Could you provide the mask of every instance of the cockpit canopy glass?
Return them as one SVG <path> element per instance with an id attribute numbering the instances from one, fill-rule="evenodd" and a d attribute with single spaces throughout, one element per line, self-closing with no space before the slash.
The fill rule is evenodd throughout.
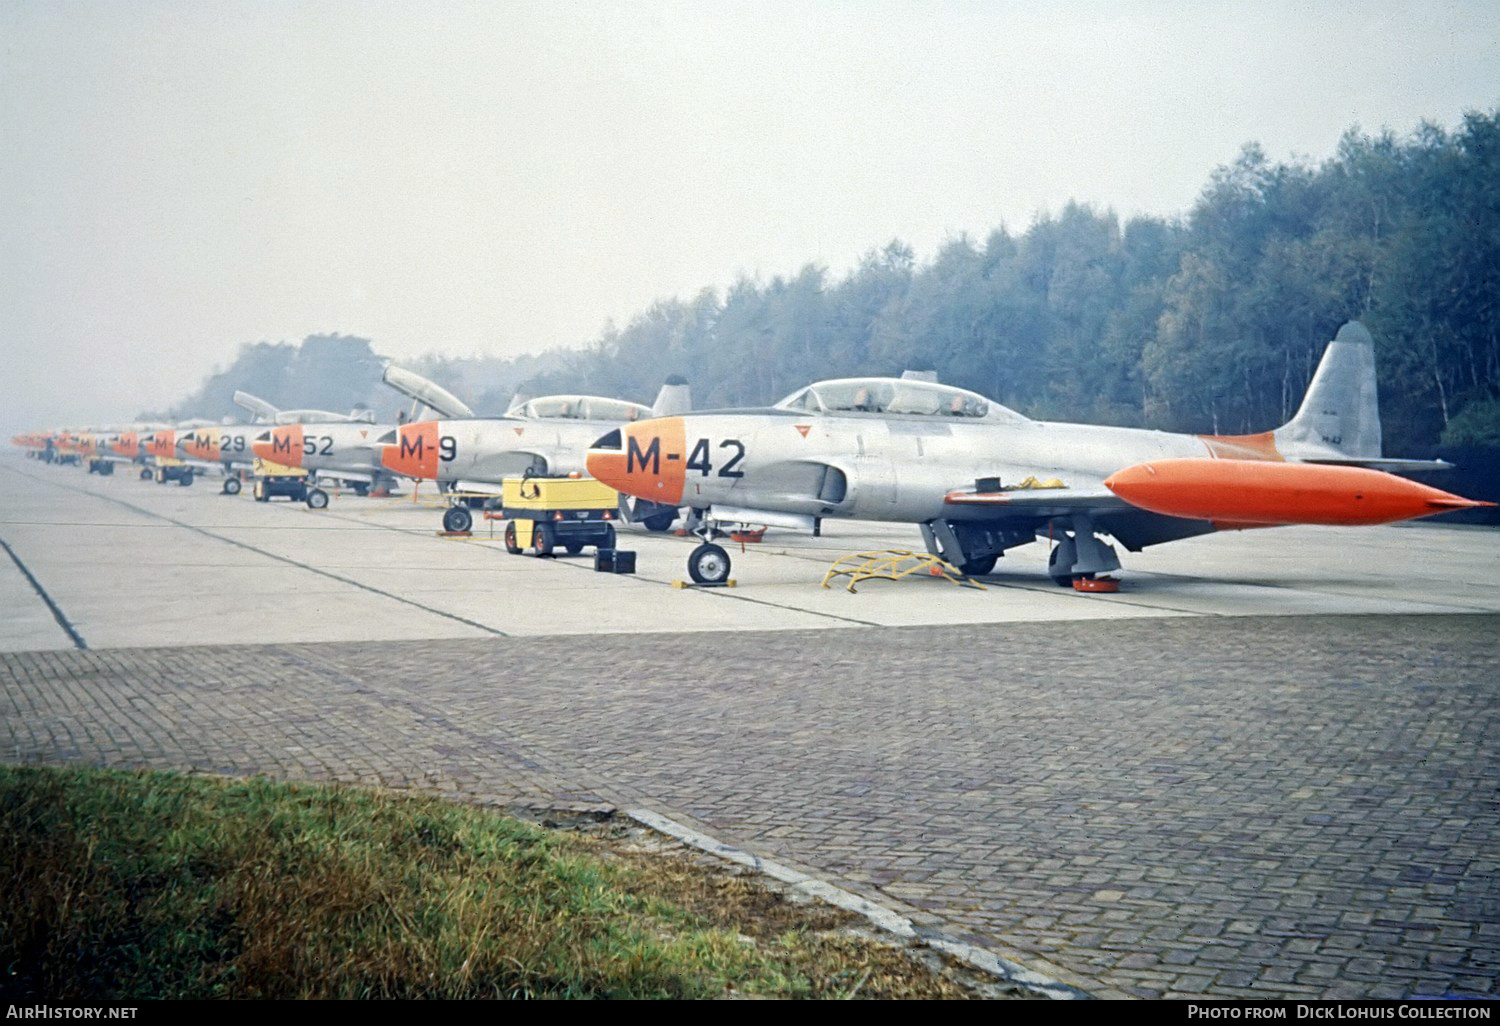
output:
<path id="1" fill-rule="evenodd" d="M 507 412 L 507 416 L 546 419 L 569 419 L 631 422 L 649 417 L 651 413 L 650 407 L 622 400 L 590 396 L 548 396 L 534 399 L 515 405 Z"/>
<path id="2" fill-rule="evenodd" d="M 1009 422 L 1023 422 L 1027 418 L 974 392 L 934 383 L 907 379 L 879 378 L 834 379 L 815 383 L 776 404 L 776 408 L 822 414 L 863 413 Z"/>

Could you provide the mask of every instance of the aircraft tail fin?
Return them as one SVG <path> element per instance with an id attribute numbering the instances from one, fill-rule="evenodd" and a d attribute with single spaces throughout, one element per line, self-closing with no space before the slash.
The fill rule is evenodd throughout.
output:
<path id="1" fill-rule="evenodd" d="M 1295 417 L 1275 432 L 1277 447 L 1288 460 L 1316 462 L 1345 462 L 1380 461 L 1382 454 L 1381 427 L 1378 406 L 1373 340 L 1367 329 L 1356 320 L 1345 323 L 1327 347 Z"/>
<path id="2" fill-rule="evenodd" d="M 678 416 L 691 412 L 691 402 L 690 387 L 686 379 L 678 375 L 672 375 L 666 379 L 652 408 L 652 417 Z"/>
<path id="3" fill-rule="evenodd" d="M 1274 433 L 1278 450 L 1289 461 L 1362 467 L 1396 473 L 1450 469 L 1452 464 L 1439 460 L 1383 459 L 1373 342 L 1368 330 L 1356 320 L 1341 326 L 1334 340 L 1330 342 L 1308 388 L 1302 404 L 1294 418 Z"/>

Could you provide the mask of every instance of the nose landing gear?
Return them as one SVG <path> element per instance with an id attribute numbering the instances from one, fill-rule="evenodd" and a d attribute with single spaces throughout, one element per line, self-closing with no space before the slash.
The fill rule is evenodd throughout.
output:
<path id="1" fill-rule="evenodd" d="M 694 549 L 688 559 L 688 571 L 694 582 L 706 585 L 723 585 L 728 579 L 731 567 L 730 555 L 720 546 L 706 541 Z"/>

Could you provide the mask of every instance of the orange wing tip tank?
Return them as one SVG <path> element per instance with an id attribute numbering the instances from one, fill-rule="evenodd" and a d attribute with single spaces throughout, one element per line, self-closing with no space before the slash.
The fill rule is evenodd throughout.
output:
<path id="1" fill-rule="evenodd" d="M 1461 509 L 1490 506 L 1494 503 L 1471 500 L 1394 475 L 1360 467 L 1213 459 L 1167 459 L 1133 465 L 1110 476 L 1104 485 L 1131 505 L 1164 515 L 1213 521 L 1227 527 L 1302 524 L 1335 525 L 1370 525 L 1395 522 Z"/>

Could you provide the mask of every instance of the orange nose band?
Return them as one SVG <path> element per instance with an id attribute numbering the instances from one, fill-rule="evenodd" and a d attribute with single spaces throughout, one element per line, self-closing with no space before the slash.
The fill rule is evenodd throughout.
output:
<path id="1" fill-rule="evenodd" d="M 283 466 L 292 467 L 300 467 L 302 463 L 303 449 L 303 430 L 301 425 L 286 425 L 272 429 L 269 442 L 256 441 L 251 447 L 258 457 Z"/>
<path id="2" fill-rule="evenodd" d="M 417 479 L 436 479 L 439 460 L 439 423 L 429 421 L 402 426 L 398 431 L 398 443 L 385 445 L 382 451 L 382 465 L 400 475 Z"/>
<path id="3" fill-rule="evenodd" d="M 684 443 L 685 431 L 683 418 L 674 417 L 651 420 L 621 428 L 621 448 L 617 451 L 592 450 L 588 455 L 587 468 L 592 476 L 621 492 L 668 505 L 680 504 L 684 488 L 686 452 Z"/>

